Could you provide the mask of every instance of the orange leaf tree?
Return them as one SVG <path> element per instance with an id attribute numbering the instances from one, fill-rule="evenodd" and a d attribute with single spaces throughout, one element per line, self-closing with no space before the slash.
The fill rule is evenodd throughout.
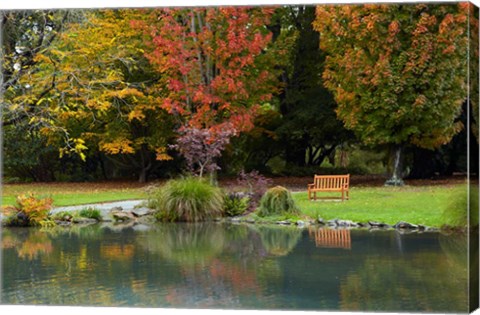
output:
<path id="1" fill-rule="evenodd" d="M 410 144 L 423 148 L 432 149 L 448 142 L 463 126 L 456 121 L 466 96 L 467 47 L 468 43 L 467 28 L 468 4 L 413 4 L 409 5 L 389 4 L 318 6 L 314 26 L 320 34 L 320 45 L 328 54 L 323 75 L 325 85 L 333 94 L 338 105 L 337 114 L 347 128 L 353 130 L 365 144 L 396 146 L 396 165 L 399 165 L 401 147 Z M 393 177 L 401 177 L 394 168 Z"/>
<path id="2" fill-rule="evenodd" d="M 278 88 L 278 83 L 274 66 L 278 61 L 272 53 L 268 50 L 272 35 L 266 27 L 273 12 L 273 8 L 219 7 L 217 8 L 178 8 L 153 10 L 150 18 L 137 22 L 134 26 L 144 30 L 150 48 L 146 55 L 158 73 L 167 78 L 165 96 L 160 103 L 161 107 L 177 118 L 178 124 L 188 129 L 193 128 L 200 130 L 210 129 L 213 136 L 223 134 L 223 129 L 234 129 L 233 135 L 253 128 L 253 120 L 260 105 L 269 101 Z"/>

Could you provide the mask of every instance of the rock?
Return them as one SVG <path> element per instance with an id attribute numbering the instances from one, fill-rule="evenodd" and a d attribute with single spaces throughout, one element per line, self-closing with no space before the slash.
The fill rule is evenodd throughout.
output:
<path id="1" fill-rule="evenodd" d="M 234 218 L 229 218 L 229 221 L 233 223 L 239 223 L 240 222 L 240 218 L 236 217 L 232 217 Z"/>
<path id="2" fill-rule="evenodd" d="M 359 222 L 357 223 L 358 227 L 365 227 L 367 228 L 371 226 L 367 223 L 363 222 Z"/>
<path id="3" fill-rule="evenodd" d="M 379 222 L 372 221 L 368 221 L 368 223 L 371 227 L 378 228 L 390 228 L 392 227 L 388 224 Z"/>
<path id="4" fill-rule="evenodd" d="M 418 227 L 417 225 L 411 224 L 407 222 L 401 221 L 394 225 L 394 228 L 399 229 L 417 229 Z"/>
<path id="5" fill-rule="evenodd" d="M 426 226 L 422 225 L 418 225 L 417 227 L 419 231 L 425 231 L 426 230 Z"/>
<path id="6" fill-rule="evenodd" d="M 319 217 L 317 220 L 317 223 L 321 225 L 325 225 L 324 219 Z"/>
<path id="7" fill-rule="evenodd" d="M 245 222 L 250 223 L 255 223 L 256 222 L 255 219 L 251 218 L 247 218 L 245 221 Z"/>
<path id="8" fill-rule="evenodd" d="M 350 220 L 337 220 L 336 223 L 338 226 L 345 227 L 356 227 L 357 225 L 356 223 Z"/>
<path id="9" fill-rule="evenodd" d="M 115 221 L 123 221 L 121 222 L 133 220 L 134 218 L 133 214 L 129 212 L 117 211 L 118 212 L 113 212 L 111 213 Z"/>
<path id="10" fill-rule="evenodd" d="M 120 206 L 116 206 L 118 207 L 114 207 L 110 209 L 111 214 L 113 212 L 122 212 L 123 210 L 124 209 Z"/>
<path id="11" fill-rule="evenodd" d="M 285 221 L 277 221 L 276 224 L 283 225 L 289 225 L 292 223 L 288 220 L 283 220 Z"/>
<path id="12" fill-rule="evenodd" d="M 327 221 L 327 225 L 330 226 L 337 226 L 337 220 L 339 219 L 335 219 Z"/>
<path id="13" fill-rule="evenodd" d="M 72 222 L 78 224 L 89 224 L 95 223 L 99 222 L 95 219 L 91 218 L 78 217 L 76 217 L 72 219 Z"/>
<path id="14" fill-rule="evenodd" d="M 153 211 L 150 209 L 146 207 L 141 207 L 139 208 L 134 208 L 131 212 L 135 217 L 139 217 L 151 214 Z"/>
<path id="15" fill-rule="evenodd" d="M 299 221 L 296 221 L 296 225 L 299 226 L 305 226 L 305 222 L 301 220 L 297 220 Z"/>

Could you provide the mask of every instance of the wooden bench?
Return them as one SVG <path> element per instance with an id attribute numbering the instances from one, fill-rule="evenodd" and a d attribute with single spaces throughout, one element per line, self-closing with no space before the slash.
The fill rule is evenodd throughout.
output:
<path id="1" fill-rule="evenodd" d="M 349 186 L 350 174 L 345 175 L 314 175 L 314 183 L 308 185 L 308 197 L 311 201 L 313 195 L 313 200 L 317 200 L 316 192 L 340 192 L 342 193 L 341 197 L 336 198 L 328 197 L 320 198 L 323 199 L 337 199 L 341 198 L 342 201 L 349 198 Z"/>

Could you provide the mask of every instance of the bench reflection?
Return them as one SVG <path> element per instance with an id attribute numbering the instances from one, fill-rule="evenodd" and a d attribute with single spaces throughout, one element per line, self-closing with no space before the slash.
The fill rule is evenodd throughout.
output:
<path id="1" fill-rule="evenodd" d="M 351 249 L 351 239 L 350 230 L 346 229 L 339 229 L 337 230 L 333 229 L 329 229 L 309 227 L 309 236 L 315 240 L 316 247 L 329 248 L 334 248 Z"/>

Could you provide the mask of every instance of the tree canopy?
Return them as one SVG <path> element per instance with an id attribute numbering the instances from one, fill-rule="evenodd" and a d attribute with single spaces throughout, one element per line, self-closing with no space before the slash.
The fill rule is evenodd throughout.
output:
<path id="1" fill-rule="evenodd" d="M 466 82 L 468 36 L 467 31 L 468 3 L 439 5 L 423 4 L 322 5 L 317 7 L 317 17 L 314 24 L 315 29 L 320 33 L 320 47 L 326 51 L 326 68 L 323 74 L 325 85 L 334 95 L 338 105 L 337 114 L 347 128 L 353 130 L 363 142 L 371 144 L 413 144 L 419 147 L 432 149 L 447 143 L 463 126 L 455 120 L 461 112 L 461 106 L 467 95 Z"/>

